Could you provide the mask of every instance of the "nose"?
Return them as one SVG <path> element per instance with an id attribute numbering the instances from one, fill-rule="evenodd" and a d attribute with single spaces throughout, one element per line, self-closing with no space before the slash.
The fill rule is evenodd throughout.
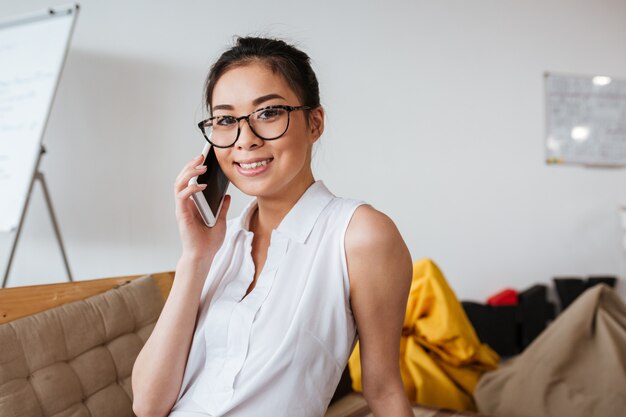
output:
<path id="1" fill-rule="evenodd" d="M 264 142 L 262 139 L 255 135 L 250 126 L 248 119 L 244 119 L 240 121 L 240 132 L 239 137 L 236 143 L 237 149 L 249 150 L 258 147 L 262 146 Z"/>

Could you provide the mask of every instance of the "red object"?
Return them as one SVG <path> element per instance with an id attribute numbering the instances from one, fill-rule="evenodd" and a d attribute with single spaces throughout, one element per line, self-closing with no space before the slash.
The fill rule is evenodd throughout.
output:
<path id="1" fill-rule="evenodd" d="M 518 304 L 518 292 L 513 289 L 505 289 L 501 291 L 488 298 L 487 304 L 493 306 L 510 306 Z"/>

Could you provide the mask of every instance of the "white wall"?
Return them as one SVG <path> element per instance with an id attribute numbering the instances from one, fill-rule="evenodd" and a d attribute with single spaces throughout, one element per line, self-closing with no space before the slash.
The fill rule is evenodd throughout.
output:
<path id="1" fill-rule="evenodd" d="M 481 299 L 505 286 L 523 289 L 535 282 L 549 282 L 554 275 L 626 274 L 626 265 L 617 207 L 625 200 L 626 171 L 544 165 L 542 78 L 543 71 L 609 75 L 626 78 L 626 3 L 619 0 L 579 1 L 331 1 L 303 2 L 268 0 L 262 2 L 222 1 L 84 1 L 44 142 L 49 151 L 42 163 L 76 279 L 84 279 L 172 270 L 181 251 L 174 216 L 173 181 L 183 164 L 201 151 L 204 140 L 194 125 L 203 115 L 201 101 L 203 80 L 209 66 L 236 34 L 270 34 L 296 42 L 313 57 L 328 118 L 326 131 L 316 155 L 315 173 L 337 194 L 366 200 L 395 219 L 415 259 L 430 256 L 440 265 L 459 297 Z M 64 281 L 64 270 L 39 187 L 34 194 L 8 286 Z M 4 0 L 0 5 L 0 19 L 56 4 L 49 1 Z M 235 191 L 231 217 L 240 211 L 249 198 Z M 2 235 L 0 242 L 3 271 L 12 235 Z"/>

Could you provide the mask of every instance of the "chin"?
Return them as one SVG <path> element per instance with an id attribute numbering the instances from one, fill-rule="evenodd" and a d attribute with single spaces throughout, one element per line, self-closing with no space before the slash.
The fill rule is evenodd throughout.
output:
<path id="1" fill-rule="evenodd" d="M 233 181 L 230 182 L 243 193 L 249 196 L 254 197 L 265 196 L 273 194 L 276 190 L 276 185 L 272 186 L 271 182 L 269 181 L 257 179 L 237 178 Z"/>

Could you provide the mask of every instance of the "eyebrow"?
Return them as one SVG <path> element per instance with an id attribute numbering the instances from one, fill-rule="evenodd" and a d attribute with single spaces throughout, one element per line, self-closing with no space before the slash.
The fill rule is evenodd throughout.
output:
<path id="1" fill-rule="evenodd" d="M 285 100 L 286 99 L 278 94 L 272 93 L 273 94 L 268 94 L 257 98 L 252 101 L 253 106 L 257 106 L 266 101 L 273 99 L 281 99 Z M 219 110 L 234 110 L 234 106 L 227 104 L 220 104 L 213 107 L 212 111 Z"/>

